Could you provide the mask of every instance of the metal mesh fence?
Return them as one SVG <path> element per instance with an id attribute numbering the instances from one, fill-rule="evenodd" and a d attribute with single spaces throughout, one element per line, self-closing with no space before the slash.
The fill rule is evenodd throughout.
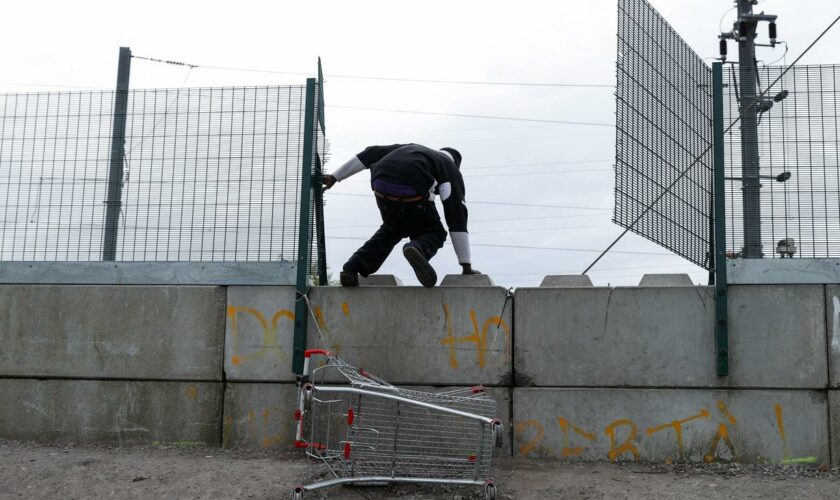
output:
<path id="1" fill-rule="evenodd" d="M 759 169 L 761 177 L 760 208 L 755 208 L 760 223 L 762 251 L 765 258 L 780 257 L 777 248 L 796 251 L 792 256 L 811 258 L 840 257 L 840 140 L 837 135 L 840 124 L 840 67 L 834 65 L 794 66 L 771 88 L 766 88 L 788 68 L 784 66 L 762 66 L 757 69 L 759 91 L 766 89 L 764 100 L 758 104 L 758 127 L 757 144 Z M 744 208 L 742 184 L 742 131 L 739 123 L 726 134 L 727 210 L 727 249 L 731 256 L 741 256 L 744 244 Z M 734 69 L 725 73 L 725 123 L 732 123 L 739 115 L 738 75 Z"/>
<path id="2" fill-rule="evenodd" d="M 294 261 L 297 257 L 305 86 L 273 87 L 199 88 L 130 90 L 128 96 L 124 169 L 116 251 L 116 261 Z M 0 96 L 0 261 L 96 261 L 102 258 L 112 128 L 116 92 L 13 93 Z M 324 159 L 326 144 L 321 130 L 315 148 Z"/>
<path id="3" fill-rule="evenodd" d="M 312 210 L 310 222 L 309 276 L 319 277 L 313 281 L 326 284 L 327 279 L 323 205 L 324 206 L 322 175 L 326 173 L 324 167 L 329 158 L 328 144 L 326 139 L 323 115 L 323 97 L 322 78 L 318 78 L 319 83 L 316 87 L 314 137 L 313 148 L 314 152 L 312 169 L 313 177 L 310 193 Z"/>
<path id="4" fill-rule="evenodd" d="M 712 124 L 712 71 L 645 0 L 619 0 L 618 5 L 618 46 L 616 100 L 616 169 L 614 222 L 670 250 L 696 264 L 708 269 L 711 234 L 710 215 L 713 189 Z M 674 183 L 674 185 L 657 203 L 653 202 Z"/>

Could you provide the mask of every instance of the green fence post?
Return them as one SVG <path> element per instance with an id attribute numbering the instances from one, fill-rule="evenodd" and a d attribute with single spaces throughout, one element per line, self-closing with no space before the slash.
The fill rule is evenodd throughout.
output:
<path id="1" fill-rule="evenodd" d="M 325 235 L 323 203 L 323 187 L 322 180 L 323 172 L 322 170 L 325 159 L 317 154 L 317 172 L 313 179 L 314 183 L 315 212 L 316 222 L 315 220 L 318 257 L 318 277 L 319 285 L 328 285 L 326 254 L 325 243 Z M 322 67 L 320 58 L 318 58 L 317 104 L 318 114 L 318 124 L 322 133 L 325 138 L 324 96 Z"/>
<path id="2" fill-rule="evenodd" d="M 308 306 L 304 298 L 309 286 L 309 264 L 312 169 L 314 154 L 314 134 L 316 81 L 313 77 L 306 82 L 304 132 L 301 172 L 300 211 L 297 266 L 293 354 L 292 371 L 297 374 L 303 373 L 304 353 L 307 342 Z"/>
<path id="3" fill-rule="evenodd" d="M 106 217 L 104 231 L 102 261 L 112 261 L 116 259 L 123 180 L 125 151 L 125 138 L 128 108 L 130 69 L 132 55 L 129 47 L 121 47 L 119 53 L 117 87 L 115 98 L 110 159 L 106 200 Z"/>
<path id="4" fill-rule="evenodd" d="M 724 124 L 723 105 L 723 75 L 721 62 L 714 62 L 713 67 L 713 138 L 714 174 L 714 253 L 712 263 L 715 275 L 715 335 L 716 371 L 718 376 L 727 376 L 729 371 L 728 356 L 728 306 L 726 256 L 725 184 Z"/>

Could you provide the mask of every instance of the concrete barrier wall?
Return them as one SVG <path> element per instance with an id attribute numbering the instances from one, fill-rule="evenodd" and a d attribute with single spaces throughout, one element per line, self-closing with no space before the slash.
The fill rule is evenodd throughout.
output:
<path id="1" fill-rule="evenodd" d="M 827 463 L 829 459 L 829 431 L 826 391 L 751 390 L 610 389 L 514 388 L 514 451 L 515 455 L 587 460 L 638 460 L 660 462 L 742 461 L 753 462 Z"/>
<path id="2" fill-rule="evenodd" d="M 157 441 L 215 446 L 220 443 L 222 395 L 222 384 L 214 382 L 153 382 L 131 381 L 0 379 L 0 394 L 4 402 L 0 407 L 0 438 L 54 442 L 138 444 L 147 444 Z"/>
<path id="3" fill-rule="evenodd" d="M 276 287 L 246 286 L 246 287 L 227 287 L 226 327 L 224 361 L 226 380 L 241 381 L 295 382 L 295 376 L 292 372 L 292 350 L 295 314 L 295 288 L 290 286 Z"/>
<path id="4" fill-rule="evenodd" d="M 221 354 L 224 331 L 225 290 L 221 287 L 107 286 L 67 286 L 3 285 L 0 291 L 0 376 L 189 380 L 222 380 Z"/>
<path id="5" fill-rule="evenodd" d="M 723 379 L 715 374 L 713 287 L 556 288 L 525 288 L 516 291 L 515 360 L 518 385 L 598 387 L 745 387 L 826 388 L 827 380 L 823 287 L 818 285 L 791 286 L 730 286 L 729 306 L 730 375 Z"/>
<path id="6" fill-rule="evenodd" d="M 831 442 L 831 463 L 835 465 L 840 465 L 840 391 L 836 390 L 828 390 L 829 412 L 829 419 Z"/>
<path id="7" fill-rule="evenodd" d="M 309 346 L 314 347 L 324 344 L 352 364 L 365 368 L 391 383 L 422 385 L 510 385 L 512 376 L 511 349 L 512 299 L 508 298 L 505 289 L 497 287 L 449 288 L 424 289 L 415 287 L 363 287 L 352 289 L 320 286 L 310 293 Z M 290 287 L 229 287 L 228 294 L 225 367 L 228 380 L 267 381 L 294 381 L 291 366 L 294 314 L 294 289 Z"/>
<path id="8" fill-rule="evenodd" d="M 827 340 L 826 341 L 829 358 L 829 364 L 830 384 L 832 388 L 840 388 L 840 286 L 827 286 L 825 296 Z"/>
<path id="9" fill-rule="evenodd" d="M 523 456 L 553 456 L 572 459 L 720 460 L 777 461 L 840 461 L 840 398 L 827 387 L 840 387 L 840 326 L 840 287 L 813 285 L 779 286 L 738 285 L 730 288 L 730 377 L 718 379 L 714 372 L 714 301 L 709 287 L 551 288 L 519 289 L 513 301 L 501 287 L 406 287 L 314 288 L 309 295 L 309 346 L 325 345 L 349 361 L 395 384 L 428 387 L 486 385 L 499 403 L 501 419 L 513 422 L 512 453 Z M 194 441 L 231 447 L 289 448 L 294 437 L 295 379 L 290 367 L 296 292 L 291 286 L 167 287 L 143 286 L 7 286 L 0 287 L 0 438 L 102 442 Z"/>

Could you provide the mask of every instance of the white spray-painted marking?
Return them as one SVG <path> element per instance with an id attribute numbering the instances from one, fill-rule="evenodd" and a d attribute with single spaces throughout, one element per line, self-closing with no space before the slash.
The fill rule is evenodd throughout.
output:
<path id="1" fill-rule="evenodd" d="M 834 295 L 833 300 L 833 319 L 832 338 L 831 345 L 832 351 L 836 353 L 840 353 L 840 298 Z"/>
<path id="2" fill-rule="evenodd" d="M 24 406 L 44 415 L 47 415 L 47 413 L 44 409 L 44 408 L 39 405 L 24 401 L 23 403 L 22 401 L 23 406 Z"/>

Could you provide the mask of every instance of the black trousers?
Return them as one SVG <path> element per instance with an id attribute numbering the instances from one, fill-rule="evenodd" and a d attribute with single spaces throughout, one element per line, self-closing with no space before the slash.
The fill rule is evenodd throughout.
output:
<path id="1" fill-rule="evenodd" d="M 365 277 L 376 272 L 382 265 L 397 243 L 404 238 L 410 238 L 422 252 L 427 259 L 431 259 L 443 245 L 446 239 L 447 233 L 442 224 L 434 202 L 430 201 L 400 202 L 377 197 L 376 199 L 383 223 L 373 236 L 353 254 L 344 266 L 343 271 L 355 272 Z"/>

